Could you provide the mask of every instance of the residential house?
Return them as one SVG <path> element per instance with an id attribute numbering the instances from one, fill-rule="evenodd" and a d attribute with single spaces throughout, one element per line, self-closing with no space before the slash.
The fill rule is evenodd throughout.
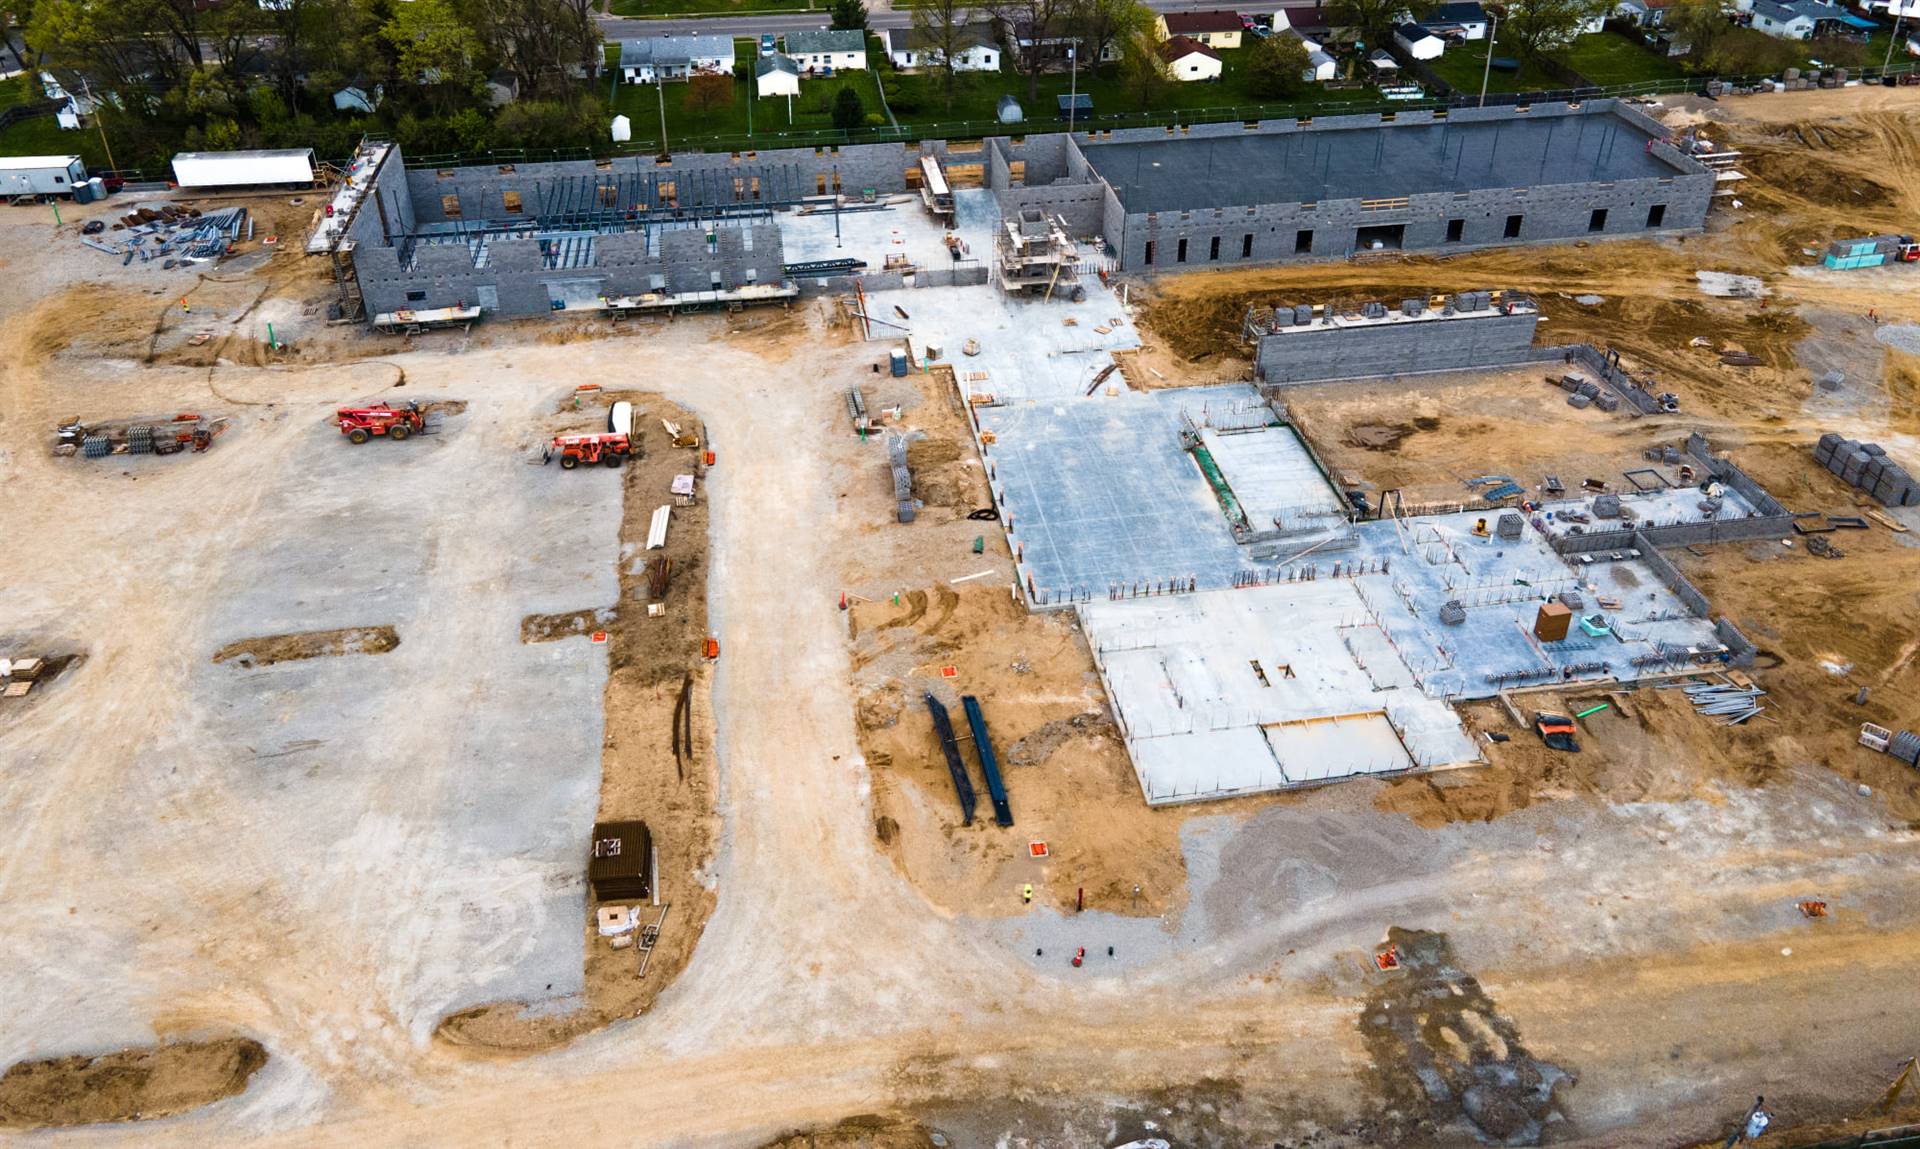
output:
<path id="1" fill-rule="evenodd" d="M 383 86 L 375 84 L 369 87 L 349 86 L 335 91 L 332 96 L 333 105 L 337 111 L 370 114 L 377 109 L 383 97 Z"/>
<path id="2" fill-rule="evenodd" d="M 1594 12 L 1583 17 L 1575 27 L 1574 36 L 1578 36 L 1598 33 L 1604 31 L 1606 16 L 1605 12 Z"/>
<path id="3" fill-rule="evenodd" d="M 1336 59 L 1322 50 L 1313 50 L 1308 53 L 1309 65 L 1302 73 L 1302 79 L 1312 82 L 1322 82 L 1336 79 L 1338 70 Z"/>
<path id="4" fill-rule="evenodd" d="M 1029 21 L 1019 21 L 1006 28 L 1005 39 L 1019 61 L 1032 61 L 1043 70 L 1070 68 L 1070 49 L 1079 48 L 1081 52 L 1079 64 L 1089 66 L 1089 59 L 1079 37 L 1070 34 L 1063 28 L 1051 25 L 1036 38 Z M 1099 63 L 1110 63 L 1121 59 L 1120 41 L 1110 37 L 1100 48 Z"/>
<path id="5" fill-rule="evenodd" d="M 1476 41 L 1486 39 L 1489 28 L 1489 18 L 1483 6 L 1474 0 L 1457 0 L 1457 2 L 1442 3 L 1422 23 L 1427 29 L 1446 38 L 1456 35 L 1465 40 Z"/>
<path id="6" fill-rule="evenodd" d="M 1241 47 L 1245 25 L 1239 13 L 1229 10 L 1170 12 L 1159 15 L 1157 21 L 1160 38 L 1164 40 L 1184 36 L 1213 49 L 1235 49 Z"/>
<path id="7" fill-rule="evenodd" d="M 1837 6 L 1812 0 L 1754 0 L 1752 11 L 1752 27 L 1771 36 L 1783 39 L 1808 40 L 1843 23 L 1841 10 Z"/>
<path id="8" fill-rule="evenodd" d="M 620 69 L 623 82 L 638 83 L 685 80 L 696 75 L 732 75 L 736 64 L 734 41 L 730 36 L 673 36 L 669 35 L 620 41 Z"/>
<path id="9" fill-rule="evenodd" d="M 998 71 L 1001 67 L 1001 50 L 990 23 L 975 23 L 962 28 L 958 43 L 963 45 L 953 62 L 954 71 Z M 888 54 L 895 67 L 905 71 L 936 67 L 941 64 L 941 50 L 928 44 L 928 38 L 914 28 L 889 28 L 887 32 Z"/>
<path id="10" fill-rule="evenodd" d="M 1441 57 L 1445 48 L 1445 42 L 1438 36 L 1417 24 L 1403 23 L 1395 27 L 1393 33 L 1395 42 L 1414 60 L 1424 61 Z"/>
<path id="11" fill-rule="evenodd" d="M 1385 49 L 1375 49 L 1368 56 L 1366 65 L 1372 74 L 1383 82 L 1390 82 L 1396 78 L 1400 70 L 1399 62 Z"/>
<path id="12" fill-rule="evenodd" d="M 863 69 L 868 66 L 866 36 L 860 30 L 842 30 L 822 29 L 788 33 L 785 37 L 785 53 L 806 72 L 830 73 L 851 69 Z"/>
<path id="13" fill-rule="evenodd" d="M 1316 52 L 1324 52 L 1324 44 L 1319 40 L 1302 32 L 1298 29 L 1289 27 L 1275 31 L 1271 34 L 1276 37 L 1289 38 L 1299 41 L 1303 48 L 1310 56 Z"/>
<path id="14" fill-rule="evenodd" d="M 1616 16 L 1622 20 L 1644 29 L 1658 28 L 1664 25 L 1667 13 L 1668 0 L 1620 0 L 1614 10 Z"/>
<path id="15" fill-rule="evenodd" d="M 519 81 L 517 76 L 509 70 L 501 69 L 491 74 L 486 83 L 487 97 L 490 107 L 499 108 L 511 103 L 519 97 Z"/>
<path id="16" fill-rule="evenodd" d="M 800 86 L 800 66 L 787 55 L 776 53 L 772 55 L 757 57 L 753 67 L 756 96 L 761 98 L 798 95 Z"/>
<path id="17" fill-rule="evenodd" d="M 1218 80 L 1224 68 L 1219 53 L 1210 47 L 1184 35 L 1177 35 L 1157 45 L 1156 51 L 1169 75 L 1180 82 L 1193 82 Z"/>

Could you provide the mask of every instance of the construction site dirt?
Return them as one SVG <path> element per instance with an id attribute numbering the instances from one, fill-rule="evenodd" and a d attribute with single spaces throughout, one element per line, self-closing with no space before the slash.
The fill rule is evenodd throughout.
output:
<path id="1" fill-rule="evenodd" d="M 768 311 L 631 322 L 527 319 L 397 339 L 328 324 L 325 262 L 247 248 L 251 261 L 170 272 L 81 252 L 35 208 L 0 214 L 0 516 L 1 636 L 72 663 L 0 717 L 0 1065 L 63 1076 L 22 1103 L 0 1082 L 0 1123 L 85 1126 L 76 1142 L 141 1146 L 628 1143 L 701 1146 L 1288 1146 L 1715 1145 L 1762 1093 L 1786 1145 L 1869 1112 L 1882 1126 L 1920 1119 L 1911 1094 L 1875 1108 L 1911 1051 L 1920 925 L 1920 782 L 1910 766 L 1855 744 L 1862 721 L 1900 729 L 1920 711 L 1913 509 L 1830 534 L 1843 559 L 1809 555 L 1802 535 L 1661 551 L 1754 641 L 1767 710 L 1730 729 L 1656 683 L 1559 685 L 1460 708 L 1483 765 L 1215 802 L 1149 808 L 1075 613 L 1027 611 L 989 484 L 962 393 L 973 362 L 950 340 L 952 370 L 887 374 L 892 338 L 859 339 L 832 297 Z M 1151 346 L 1123 371 L 1133 388 L 1246 376 L 1244 306 L 1519 286 L 1543 303 L 1542 341 L 1609 344 L 1682 398 L 1678 415 L 1574 411 L 1538 371 L 1302 387 L 1283 398 L 1330 471 L 1413 501 L 1461 501 L 1476 474 L 1624 483 L 1647 449 L 1697 430 L 1794 510 L 1866 515 L 1808 448 L 1827 429 L 1913 455 L 1915 359 L 1874 336 L 1874 323 L 1920 323 L 1903 268 L 1819 275 L 1804 252 L 1838 236 L 1907 230 L 1920 210 L 1920 99 L 1904 88 L 1676 103 L 1668 113 L 1760 158 L 1704 237 L 1171 277 L 1129 287 Z M 659 849 L 659 935 L 648 964 L 600 934 L 585 876 L 593 824 L 644 818 Z M 179 410 L 233 418 L 215 450 L 181 459 L 55 457 L 58 421 Z M 1014 825 L 961 818 L 922 695 L 978 698 L 1006 781 Z M 604 430 L 613 401 L 631 402 L 640 452 L 620 467 L 538 465 L 552 436 Z M 338 405 L 433 400 L 440 433 L 352 446 L 329 419 Z M 147 1093 L 89 1083 L 97 1057 L 181 1058 L 187 1086 Z M 1580 753 L 1548 750 L 1531 728 L 1538 710 L 1575 715 Z M 899 523 L 887 448 L 905 435 L 916 521 Z M 1704 295 L 1696 270 L 1760 276 L 1763 298 Z M 292 237 L 313 206 L 259 197 Z M 915 288 L 874 304 L 920 313 L 945 288 Z M 663 548 L 647 548 L 658 507 L 671 507 Z M 872 421 L 862 436 L 848 416 L 855 387 Z"/>

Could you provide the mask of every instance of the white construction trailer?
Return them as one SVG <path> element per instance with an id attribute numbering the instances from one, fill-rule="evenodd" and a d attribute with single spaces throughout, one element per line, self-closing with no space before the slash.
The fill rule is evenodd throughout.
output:
<path id="1" fill-rule="evenodd" d="M 183 189 L 207 189 L 286 185 L 311 187 L 315 179 L 314 152 L 310 149 L 281 149 L 220 152 L 192 152 L 176 154 L 172 160 L 175 182 Z"/>
<path id="2" fill-rule="evenodd" d="M 35 197 L 72 196 L 76 187 L 87 184 L 87 178 L 84 165 L 78 156 L 20 156 L 16 157 L 0 157 L 0 196 L 13 197 L 31 196 Z"/>

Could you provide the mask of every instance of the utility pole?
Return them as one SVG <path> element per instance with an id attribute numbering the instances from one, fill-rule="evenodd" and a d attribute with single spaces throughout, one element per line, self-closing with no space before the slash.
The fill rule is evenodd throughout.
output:
<path id="1" fill-rule="evenodd" d="M 82 76 L 83 88 L 89 103 L 94 108 L 93 113 L 109 169 L 117 172 L 117 166 L 114 162 L 104 129 L 104 117 L 100 111 L 102 105 L 95 102 L 91 94 L 90 80 Z"/>
<path id="2" fill-rule="evenodd" d="M 1067 50 L 1070 62 L 1070 89 L 1069 112 L 1069 135 L 1073 134 L 1077 107 L 1077 46 L 1071 44 Z"/>
<path id="3" fill-rule="evenodd" d="M 1901 23 L 1904 16 L 1904 0 L 1893 0 L 1893 7 L 1896 13 L 1896 20 L 1889 43 L 1885 60 L 1883 64 L 1883 73 L 1890 68 L 1891 58 L 1895 45 L 1899 43 L 1899 35 Z"/>
<path id="4" fill-rule="evenodd" d="M 1486 54 L 1485 64 L 1483 68 L 1483 82 L 1479 100 L 1479 107 L 1484 108 L 1490 76 L 1491 61 L 1497 38 L 1497 31 L 1499 15 L 1498 10 L 1488 12 L 1491 17 L 1491 28 L 1489 32 Z"/>
<path id="5" fill-rule="evenodd" d="M 663 156 L 670 154 L 668 144 L 667 125 L 664 107 L 664 80 L 661 74 L 659 65 L 656 61 L 654 65 L 654 83 L 656 87 L 659 103 L 661 149 L 659 153 Z"/>

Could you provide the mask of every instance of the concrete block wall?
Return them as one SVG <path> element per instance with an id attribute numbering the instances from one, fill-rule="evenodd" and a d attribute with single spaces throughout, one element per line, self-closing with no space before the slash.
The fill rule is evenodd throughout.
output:
<path id="1" fill-rule="evenodd" d="M 373 176 L 373 193 L 363 200 L 347 232 L 357 250 L 386 245 L 393 238 L 415 231 L 417 222 L 411 195 L 408 189 L 408 175 L 398 146 L 391 148 L 385 160 Z"/>
<path id="2" fill-rule="evenodd" d="M 1658 549 L 1653 543 L 1636 531 L 1635 548 L 1640 551 L 1642 559 L 1666 588 L 1676 596 L 1694 617 L 1707 618 L 1710 612 L 1710 605 L 1705 597 Z"/>
<path id="3" fill-rule="evenodd" d="M 1758 652 L 1756 647 L 1730 620 L 1723 617 L 1717 620 L 1715 624 L 1716 636 L 1721 644 L 1729 649 L 1730 654 L 1729 663 L 1736 667 L 1747 667 L 1752 665 Z"/>
<path id="4" fill-rule="evenodd" d="M 1262 336 L 1255 353 L 1256 379 L 1271 387 L 1397 374 L 1466 369 L 1535 361 L 1537 356 L 1532 344 L 1539 316 L 1532 312 L 1510 315 L 1487 312 L 1427 321 L 1344 327 L 1317 327 Z"/>
<path id="5" fill-rule="evenodd" d="M 1707 438 L 1696 431 L 1689 434 L 1684 448 L 1715 478 L 1738 493 L 1756 508 L 1762 515 L 1771 517 L 1790 516 L 1788 509 L 1730 460 L 1713 457 Z"/>
<path id="6" fill-rule="evenodd" d="M 1212 262 L 1213 239 L 1220 238 L 1218 263 L 1304 262 L 1349 257 L 1361 250 L 1360 228 L 1402 227 L 1401 249 L 1459 251 L 1521 244 L 1636 237 L 1703 228 L 1714 179 L 1710 175 L 1421 194 L 1409 197 L 1405 207 L 1371 211 L 1358 199 L 1224 207 L 1190 212 L 1130 213 L 1106 235 L 1124 270 L 1149 274 Z M 1508 219 L 1520 216 L 1518 237 L 1507 236 Z M 1662 208 L 1659 227 L 1647 226 L 1654 207 Z M 1598 231 L 1591 227 L 1596 209 L 1607 212 Z M 1187 259 L 1179 259 L 1179 240 L 1187 239 Z M 1458 240 L 1449 238 L 1456 220 L 1460 229 Z"/>
<path id="7" fill-rule="evenodd" d="M 716 229 L 716 243 L 709 245 L 702 229 L 658 231 L 651 239 L 641 231 L 595 237 L 595 263 L 588 268 L 548 269 L 537 240 L 491 240 L 485 268 L 477 268 L 464 244 L 417 244 L 410 265 L 401 265 L 398 247 L 380 247 L 356 254 L 356 266 L 369 313 L 478 304 L 502 315 L 539 315 L 551 311 L 550 283 L 592 281 L 601 296 L 637 295 L 650 291 L 690 292 L 712 290 L 717 272 L 720 288 L 733 289 L 748 283 L 776 283 L 783 274 L 785 259 L 779 228 L 770 224 Z"/>

